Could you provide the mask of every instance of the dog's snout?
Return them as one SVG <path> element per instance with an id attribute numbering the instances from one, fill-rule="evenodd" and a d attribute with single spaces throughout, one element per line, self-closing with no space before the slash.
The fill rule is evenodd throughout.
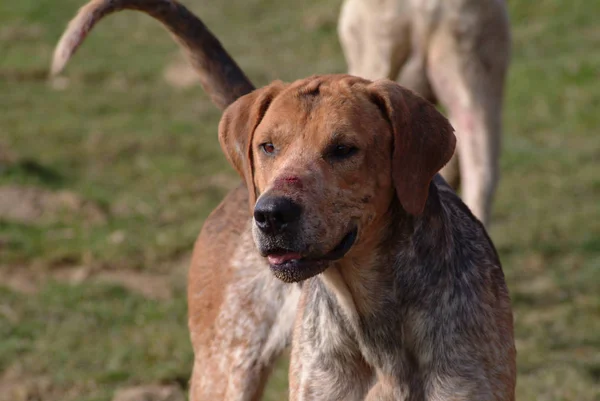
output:
<path id="1" fill-rule="evenodd" d="M 290 199 L 285 197 L 266 197 L 259 200 L 255 206 L 254 213 L 254 217 L 257 227 L 266 234 L 276 234 L 284 230 L 299 220 L 302 210 L 301 206 Z"/>

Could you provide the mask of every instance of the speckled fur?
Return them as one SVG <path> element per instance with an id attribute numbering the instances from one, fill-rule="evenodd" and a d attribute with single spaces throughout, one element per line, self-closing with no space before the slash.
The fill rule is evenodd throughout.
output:
<path id="1" fill-rule="evenodd" d="M 259 250 L 273 242 L 288 249 L 297 249 L 308 255 L 322 255 L 338 243 L 352 221 L 358 225 L 358 240 L 344 258 L 328 264 L 318 276 L 313 272 L 303 283 L 294 332 L 290 373 L 290 400 L 514 400 L 515 374 L 515 353 L 510 302 L 498 256 L 484 228 L 441 177 L 432 175 L 451 157 L 454 144 L 451 125 L 429 103 L 390 81 L 374 82 L 342 75 L 313 77 L 287 85 L 278 82 L 242 98 L 226 110 L 219 129 L 224 150 L 257 197 L 277 195 L 291 198 L 304 208 L 299 228 L 276 237 L 266 236 L 254 227 L 254 242 Z M 330 143 L 354 143 L 361 151 L 347 161 L 330 161 L 326 153 Z M 276 150 L 271 156 L 260 153 L 260 143 L 272 142 Z M 298 276 L 293 275 L 282 280 L 295 282 Z M 288 184 L 290 175 L 298 180 Z"/>
<path id="2" fill-rule="evenodd" d="M 393 222 L 387 228 L 392 244 L 387 239 L 378 250 L 392 253 L 370 268 L 380 276 L 364 289 L 378 306 L 367 314 L 356 313 L 352 315 L 341 313 L 339 285 L 329 285 L 321 276 L 305 283 L 302 298 L 302 312 L 297 323 L 294 343 L 292 375 L 298 390 L 290 395 L 292 400 L 358 399 L 377 400 L 514 400 L 515 372 L 515 351 L 512 333 L 512 318 L 508 294 L 497 255 L 484 229 L 439 175 L 431 189 L 425 213 L 417 218 L 406 216 L 398 207 Z M 335 269 L 346 269 L 343 261 Z"/>

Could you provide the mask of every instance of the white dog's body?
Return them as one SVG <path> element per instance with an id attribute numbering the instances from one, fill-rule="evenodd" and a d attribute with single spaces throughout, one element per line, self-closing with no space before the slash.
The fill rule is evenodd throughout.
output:
<path id="1" fill-rule="evenodd" d="M 446 110 L 458 136 L 457 154 L 441 174 L 456 188 L 460 177 L 463 200 L 484 224 L 489 223 L 492 201 L 499 176 L 498 166 L 501 140 L 501 121 L 504 83 L 510 59 L 510 33 L 505 0 L 345 0 L 341 11 L 338 29 L 341 43 L 347 60 L 349 73 L 369 79 L 388 78 L 416 91 L 431 101 L 440 103 Z"/>

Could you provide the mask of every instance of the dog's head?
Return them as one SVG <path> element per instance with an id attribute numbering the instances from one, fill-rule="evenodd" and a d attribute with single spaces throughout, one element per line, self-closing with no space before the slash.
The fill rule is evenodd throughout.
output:
<path id="1" fill-rule="evenodd" d="M 276 82 L 240 98 L 225 111 L 219 127 L 219 139 L 228 159 L 245 180 L 249 191 L 255 243 L 262 256 L 267 257 L 272 270 L 277 277 L 287 282 L 301 281 L 324 271 L 333 260 L 341 259 L 382 224 L 396 196 L 407 213 L 415 215 L 422 213 L 433 176 L 452 156 L 456 142 L 451 125 L 432 105 L 407 89 L 387 80 L 373 82 L 345 75 L 313 77 L 290 84 Z"/>

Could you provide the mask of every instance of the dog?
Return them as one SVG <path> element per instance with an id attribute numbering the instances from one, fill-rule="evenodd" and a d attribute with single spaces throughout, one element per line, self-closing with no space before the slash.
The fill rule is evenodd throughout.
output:
<path id="1" fill-rule="evenodd" d="M 171 0 L 93 0 L 73 19 L 56 49 L 53 72 L 58 72 L 94 25 L 106 14 L 128 8 L 142 11 L 160 20 L 183 46 L 215 103 L 225 110 L 219 126 L 219 140 L 226 156 L 245 182 L 230 192 L 205 222 L 194 248 L 188 282 L 189 327 L 195 357 L 189 392 L 191 400 L 259 400 L 274 361 L 291 343 L 290 400 L 515 400 L 515 352 L 510 301 L 498 255 L 483 226 L 437 173 L 452 157 L 456 141 L 451 124 L 431 104 L 408 89 L 388 80 L 372 81 L 348 75 L 316 76 L 289 84 L 275 82 L 257 91 L 205 25 L 183 6 Z"/>
<path id="2" fill-rule="evenodd" d="M 503 93 L 511 52 L 511 37 L 506 2 L 502 0 L 380 0 L 345 0 L 339 16 L 338 34 L 349 69 L 349 74 L 371 79 L 387 78 L 415 91 L 432 102 L 441 104 L 446 110 L 458 136 L 458 147 L 455 158 L 440 172 L 456 190 L 460 185 L 461 196 L 477 218 L 487 225 L 490 221 L 492 202 L 499 178 L 499 162 L 501 141 Z"/>

